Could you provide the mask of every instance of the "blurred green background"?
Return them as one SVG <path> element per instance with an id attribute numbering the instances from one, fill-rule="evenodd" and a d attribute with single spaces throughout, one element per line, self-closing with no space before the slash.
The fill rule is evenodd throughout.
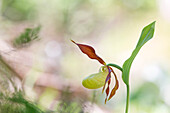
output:
<path id="1" fill-rule="evenodd" d="M 5 72 L 3 73 L 0 82 L 1 92 L 13 93 L 15 88 L 7 81 L 9 80 L 13 81 L 17 88 L 24 92 L 25 97 L 36 104 L 44 112 L 69 113 L 123 113 L 125 108 L 126 88 L 121 78 L 121 71 L 114 69 L 119 79 L 120 86 L 116 94 L 106 105 L 104 104 L 105 94 L 100 93 L 102 89 L 92 90 L 86 89 L 82 86 L 81 82 L 83 78 L 93 73 L 97 73 L 101 65 L 97 61 L 89 59 L 86 55 L 82 54 L 78 48 L 69 40 L 72 39 L 80 43 L 88 44 L 94 47 L 98 55 L 102 57 L 107 63 L 115 63 L 121 66 L 126 59 L 130 56 L 140 36 L 141 31 L 143 27 L 156 20 L 156 24 L 154 38 L 143 47 L 137 56 L 132 66 L 130 74 L 131 94 L 130 109 L 130 113 L 170 113 L 170 54 L 169 52 L 170 48 L 170 31 L 170 0 L 0 0 L 0 54 L 3 60 L 8 66 L 5 65 L 9 70 L 0 70 Z M 3 68 L 5 64 L 0 64 L 1 68 Z M 21 42 L 17 42 L 18 38 L 22 40 Z M 26 39 L 23 37 L 32 37 Z M 5 71 L 11 71 L 10 74 Z M 11 75 L 8 77 L 5 75 Z"/>

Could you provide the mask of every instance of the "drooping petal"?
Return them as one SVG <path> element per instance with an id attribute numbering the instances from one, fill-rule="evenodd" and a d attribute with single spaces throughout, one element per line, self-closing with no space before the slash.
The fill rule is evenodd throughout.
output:
<path id="1" fill-rule="evenodd" d="M 109 100 L 114 96 L 116 92 L 119 87 L 119 83 L 117 77 L 115 73 L 111 67 L 109 67 L 114 75 L 116 83 L 114 87 L 111 92 L 108 100 Z"/>
<path id="2" fill-rule="evenodd" d="M 76 43 L 75 41 L 71 40 L 71 41 L 77 45 L 83 53 L 87 55 L 89 58 L 98 60 L 101 64 L 105 65 L 107 64 L 103 61 L 104 60 L 100 58 L 95 52 L 95 51 L 91 46 L 83 44 Z"/>
<path id="3" fill-rule="evenodd" d="M 109 73 L 107 69 L 104 69 L 108 67 L 104 66 L 103 67 L 102 71 L 98 72 L 100 73 L 93 74 L 87 77 L 82 81 L 82 85 L 86 88 L 91 89 L 96 89 L 102 87 L 105 83 L 105 79 L 108 74 Z"/>
<path id="4" fill-rule="evenodd" d="M 106 90 L 106 94 L 105 103 L 106 105 L 108 94 L 109 96 L 109 87 L 111 80 L 110 78 L 108 81 L 108 85 Z"/>
<path id="5" fill-rule="evenodd" d="M 105 83 L 107 83 L 107 82 L 111 77 L 111 72 L 112 70 L 107 66 L 109 72 L 107 77 L 106 78 Z"/>
<path id="6" fill-rule="evenodd" d="M 110 81 L 111 77 L 111 70 L 107 65 L 108 72 L 109 72 L 105 80 L 105 83 L 103 87 L 102 92 L 102 94 L 105 88 L 105 86 L 109 79 Z"/>

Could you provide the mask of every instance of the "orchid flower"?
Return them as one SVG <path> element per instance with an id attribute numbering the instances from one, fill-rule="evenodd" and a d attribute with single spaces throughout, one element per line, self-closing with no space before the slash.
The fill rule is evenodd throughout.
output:
<path id="1" fill-rule="evenodd" d="M 97 55 L 96 55 L 95 51 L 91 46 L 77 43 L 72 40 L 71 41 L 77 45 L 83 53 L 87 55 L 89 58 L 98 60 L 103 66 L 101 68 L 99 72 L 100 73 L 93 74 L 85 78 L 82 83 L 84 87 L 88 88 L 89 89 L 95 89 L 99 88 L 103 86 L 103 88 L 102 93 L 105 89 L 106 95 L 105 103 L 113 97 L 118 89 L 119 85 L 119 83 L 116 75 L 113 70 L 110 66 L 114 67 L 118 69 L 122 72 L 122 79 L 126 86 L 127 90 L 126 102 L 126 106 L 125 113 L 128 113 L 130 96 L 130 89 L 129 78 L 131 66 L 135 58 L 142 47 L 143 45 L 153 37 L 155 28 L 155 21 L 144 27 L 142 31 L 138 42 L 130 57 L 124 62 L 122 67 L 121 67 L 116 64 L 111 64 L 113 63 L 107 64 L 105 63 L 103 59 L 102 59 Z M 109 88 L 111 80 L 111 74 L 112 72 L 115 78 L 115 85 L 111 92 Z M 108 84 L 106 90 L 105 88 L 106 84 Z M 108 97 L 109 95 L 109 99 Z"/>
<path id="2" fill-rule="evenodd" d="M 82 85 L 86 88 L 91 89 L 97 89 L 103 87 L 102 94 L 105 89 L 106 94 L 105 103 L 112 98 L 115 94 L 119 87 L 119 83 L 116 75 L 112 68 L 110 66 L 106 65 L 105 61 L 96 54 L 94 49 L 92 49 L 94 48 L 88 45 L 76 43 L 75 41 L 71 40 L 73 43 L 77 45 L 84 54 L 86 54 L 89 58 L 94 59 L 98 61 L 99 61 L 99 63 L 103 65 L 100 69 L 98 73 L 93 74 L 87 77 L 82 81 Z M 115 78 L 115 82 L 116 82 L 114 87 L 111 91 L 111 93 L 109 86 L 110 88 L 111 78 L 111 74 L 112 72 Z M 106 90 L 105 88 L 106 84 L 108 84 Z M 110 93 L 111 94 L 110 95 L 108 94 Z M 107 97 L 109 96 L 109 98 Z"/>

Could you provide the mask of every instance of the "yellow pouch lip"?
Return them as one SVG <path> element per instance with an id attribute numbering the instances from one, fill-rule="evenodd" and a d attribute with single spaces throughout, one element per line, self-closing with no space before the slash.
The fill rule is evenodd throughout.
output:
<path id="1" fill-rule="evenodd" d="M 97 89 L 102 87 L 103 85 L 104 87 L 105 81 L 105 80 L 108 74 L 108 70 L 106 66 L 102 66 L 100 70 L 99 69 L 99 73 L 92 74 L 84 79 L 83 78 L 82 84 L 85 88 L 92 89 Z"/>

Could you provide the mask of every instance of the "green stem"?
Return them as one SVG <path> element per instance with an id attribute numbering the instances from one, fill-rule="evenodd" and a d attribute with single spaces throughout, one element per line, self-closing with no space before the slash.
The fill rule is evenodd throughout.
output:
<path id="1" fill-rule="evenodd" d="M 126 85 L 127 89 L 127 93 L 126 102 L 126 108 L 125 113 L 128 113 L 129 106 L 129 102 L 130 96 L 129 98 L 130 90 L 129 85 Z"/>
<path id="2" fill-rule="evenodd" d="M 123 71 L 123 69 L 119 66 L 116 64 L 109 63 L 108 65 L 107 63 L 107 66 L 111 66 L 116 68 L 120 70 L 122 73 Z"/>
<path id="3" fill-rule="evenodd" d="M 129 106 L 130 94 L 130 89 L 129 85 L 126 85 L 127 89 L 127 93 L 126 102 L 126 108 L 125 113 L 128 113 Z M 111 66 L 116 68 L 120 70 L 122 73 L 123 71 L 123 70 L 119 65 L 110 63 L 108 64 L 107 65 L 107 66 Z"/>

